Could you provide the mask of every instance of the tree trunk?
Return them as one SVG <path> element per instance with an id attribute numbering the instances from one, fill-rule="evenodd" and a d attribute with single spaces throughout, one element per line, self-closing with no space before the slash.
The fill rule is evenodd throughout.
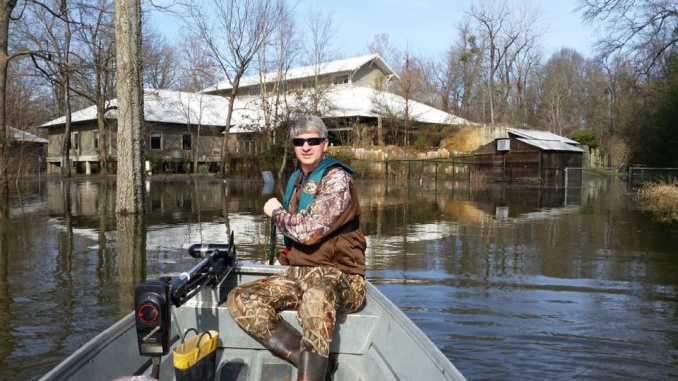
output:
<path id="1" fill-rule="evenodd" d="M 79 142 L 74 142 L 71 146 L 71 141 L 70 130 L 72 118 L 71 112 L 70 91 L 70 54 L 71 28 L 66 0 L 61 0 L 61 11 L 64 22 L 64 61 L 60 70 L 60 76 L 62 81 L 64 109 L 65 113 L 65 126 L 64 139 L 62 149 L 62 164 L 61 173 L 63 177 L 71 177 L 70 154 L 70 147 L 79 147 Z"/>
<path id="2" fill-rule="evenodd" d="M 108 175 L 107 150 L 106 139 L 105 116 L 106 110 L 104 105 L 100 105 L 97 109 L 97 122 L 99 137 L 99 158 L 100 176 Z"/>
<path id="3" fill-rule="evenodd" d="M 9 142 L 6 124 L 6 107 L 7 73 L 10 58 L 8 52 L 8 42 L 9 26 L 11 13 L 17 2 L 13 0 L 3 1 L 0 11 L 0 204 L 0 211 L 8 209 L 9 183 L 9 177 L 7 165 L 7 146 Z"/>
<path id="4" fill-rule="evenodd" d="M 229 148 L 228 143 L 230 131 L 230 127 L 234 105 L 235 100 L 237 93 L 237 88 L 239 81 L 239 76 L 234 82 L 233 89 L 231 94 L 229 98 L 229 103 L 227 113 L 226 124 L 224 133 L 222 141 L 221 156 L 221 168 L 220 173 L 222 178 L 226 179 L 228 175 L 229 153 Z"/>
<path id="5" fill-rule="evenodd" d="M 116 14 L 115 23 L 117 52 L 118 134 L 118 159 L 116 205 L 116 213 L 120 214 L 135 213 L 143 213 L 145 208 L 143 159 L 144 161 L 144 119 L 143 115 L 144 109 L 143 101 L 141 49 L 141 6 L 139 0 L 116 0 Z"/>

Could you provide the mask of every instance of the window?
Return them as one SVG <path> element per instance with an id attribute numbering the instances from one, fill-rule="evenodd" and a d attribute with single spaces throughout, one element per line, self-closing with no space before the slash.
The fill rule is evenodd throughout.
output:
<path id="1" fill-rule="evenodd" d="M 70 146 L 72 150 L 78 150 L 80 149 L 79 144 L 79 132 L 71 132 L 70 142 Z"/>
<path id="2" fill-rule="evenodd" d="M 192 146 L 192 138 L 191 134 L 183 134 L 182 137 L 182 149 L 185 151 L 190 151 Z"/>
<path id="3" fill-rule="evenodd" d="M 260 95 L 261 93 L 261 88 L 259 86 L 255 86 L 249 90 L 249 95 L 252 96 Z"/>
<path id="4" fill-rule="evenodd" d="M 100 131 L 97 130 L 93 131 L 93 140 L 92 144 L 94 149 L 99 149 L 99 132 Z"/>
<path id="5" fill-rule="evenodd" d="M 332 84 L 336 85 L 343 84 L 347 84 L 349 83 L 349 79 L 348 74 L 344 74 L 346 75 L 342 75 L 333 77 Z"/>
<path id="6" fill-rule="evenodd" d="M 162 150 L 162 133 L 160 132 L 151 132 L 150 139 L 150 149 L 153 150 Z"/>

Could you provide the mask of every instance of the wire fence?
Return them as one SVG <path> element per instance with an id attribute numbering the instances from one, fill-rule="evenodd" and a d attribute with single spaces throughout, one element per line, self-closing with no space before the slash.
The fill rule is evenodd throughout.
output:
<path id="1" fill-rule="evenodd" d="M 363 179 L 387 179 L 391 181 L 420 181 L 418 182 L 428 181 L 469 180 L 471 173 L 471 164 L 464 162 L 453 160 L 370 160 L 361 160 L 353 159 L 348 163 L 356 172 L 356 176 Z"/>
<path id="2" fill-rule="evenodd" d="M 678 168 L 659 168 L 637 167 L 628 167 L 627 171 L 629 186 L 634 187 L 641 186 L 648 182 L 674 182 L 678 177 Z"/>

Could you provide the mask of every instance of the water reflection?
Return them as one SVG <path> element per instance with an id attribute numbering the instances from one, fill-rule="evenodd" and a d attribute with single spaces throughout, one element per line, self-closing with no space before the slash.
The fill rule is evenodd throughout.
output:
<path id="1" fill-rule="evenodd" d="M 11 318 L 10 307 L 12 300 L 9 291 L 8 275 L 9 241 L 9 201 L 4 196 L 0 195 L 0 322 L 9 322 Z M 0 329 L 0 343 L 4 343 L 0 347 L 0 358 L 8 358 L 10 354 L 14 351 L 16 341 L 14 337 L 8 329 Z"/>
<path id="2" fill-rule="evenodd" d="M 468 188 L 465 183 L 438 183 L 435 187 L 368 181 L 357 182 L 363 213 L 361 218 L 368 241 L 368 277 L 415 321 L 469 379 L 545 379 L 578 377 L 596 379 L 674 379 L 678 373 L 678 278 L 678 258 L 674 255 L 678 224 L 658 224 L 650 215 L 636 210 L 623 184 L 613 180 L 588 181 L 581 192 L 502 185 Z M 114 218 L 115 184 L 107 181 L 52 180 L 39 186 L 27 183 L 9 201 L 9 216 L 0 220 L 0 262 L 0 316 L 8 329 L 0 331 L 0 379 L 35 379 L 85 342 L 132 309 L 134 286 L 145 279 L 177 274 L 195 264 L 184 252 L 191 243 L 226 242 L 229 231 L 234 231 L 240 260 L 266 261 L 270 226 L 261 209 L 268 197 L 282 195 L 281 183 L 264 190 L 264 184 L 210 180 L 190 181 L 148 181 L 149 213 L 143 218 Z"/>
<path id="3" fill-rule="evenodd" d="M 140 284 L 146 280 L 146 222 L 145 214 L 132 214 L 130 215 L 118 215 L 116 220 L 117 226 L 117 234 L 118 272 L 119 292 L 121 301 L 129 301 L 129 295 L 134 295 L 134 291 L 137 285 Z M 120 308 L 120 314 L 123 315 L 133 309 L 133 304 L 121 303 Z"/>

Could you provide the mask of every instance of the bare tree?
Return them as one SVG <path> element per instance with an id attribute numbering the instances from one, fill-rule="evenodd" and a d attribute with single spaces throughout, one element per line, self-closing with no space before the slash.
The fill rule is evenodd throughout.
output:
<path id="1" fill-rule="evenodd" d="M 440 65 L 438 81 L 441 85 L 442 110 L 450 111 L 459 116 L 476 120 L 481 120 L 478 105 L 484 91 L 481 82 L 482 77 L 483 47 L 477 37 L 472 32 L 468 22 L 464 22 L 457 27 L 458 35 L 458 41 L 452 45 L 448 51 L 445 61 Z"/>
<path id="2" fill-rule="evenodd" d="M 675 1 L 659 0 L 579 0 L 577 9 L 583 12 L 583 18 L 588 21 L 598 23 L 609 33 L 605 36 L 599 39 L 596 45 L 602 57 L 606 58 L 616 53 L 628 54 L 634 59 L 637 71 L 649 75 L 657 66 L 664 67 L 666 58 L 671 54 L 675 54 L 678 50 L 678 5 Z"/>
<path id="3" fill-rule="evenodd" d="M 132 213 L 136 214 L 143 213 L 145 208 L 143 159 L 145 148 L 143 131 L 144 123 L 144 110 L 142 80 L 143 71 L 142 66 L 142 25 L 140 0 L 116 0 L 116 16 L 115 21 L 117 56 L 118 129 L 118 163 L 116 201 L 116 213 L 121 214 Z"/>
<path id="4" fill-rule="evenodd" d="M 61 0 L 59 9 L 64 22 L 63 57 L 63 63 L 60 67 L 59 74 L 61 81 L 63 101 L 65 116 L 65 138 L 62 147 L 62 159 L 61 172 L 62 176 L 71 177 L 71 172 L 69 155 L 71 146 L 70 131 L 72 114 L 71 111 L 71 101 L 70 84 L 71 72 L 70 61 L 72 32 L 70 22 L 69 10 L 67 0 Z"/>
<path id="5" fill-rule="evenodd" d="M 538 65 L 541 59 L 541 53 L 537 43 L 542 34 L 540 26 L 540 10 L 526 3 L 516 9 L 515 16 L 511 21 L 511 29 L 515 31 L 517 37 L 515 42 L 508 51 L 500 77 L 502 81 L 502 104 L 505 108 L 505 121 L 515 124 L 524 124 L 524 111 L 526 107 L 524 101 L 527 82 L 529 77 Z"/>
<path id="6" fill-rule="evenodd" d="M 179 47 L 180 65 L 178 80 L 178 90 L 196 92 L 213 85 L 218 82 L 218 68 L 216 62 L 211 57 L 209 53 L 199 37 L 187 33 L 182 36 L 181 40 L 186 42 Z"/>
<path id="7" fill-rule="evenodd" d="M 225 128 L 221 151 L 221 177 L 227 177 L 229 150 L 229 130 L 231 123 L 234 105 L 238 92 L 240 81 L 247 72 L 256 56 L 275 28 L 279 21 L 283 0 L 215 0 L 217 1 L 197 4 L 187 2 L 181 6 L 191 27 L 200 37 L 204 41 L 211 56 L 220 68 L 231 86 L 231 90 L 225 124 Z"/>
<path id="8" fill-rule="evenodd" d="M 155 89 L 172 89 L 176 87 L 176 78 L 178 62 L 174 47 L 167 43 L 165 38 L 152 29 L 148 28 L 144 29 L 143 48 L 144 74 L 144 83 L 145 87 Z"/>
<path id="9" fill-rule="evenodd" d="M 288 85 L 286 79 L 287 73 L 299 51 L 299 41 L 296 32 L 296 25 L 291 10 L 285 5 L 281 9 L 280 22 L 268 41 L 259 52 L 260 94 L 261 107 L 264 117 L 264 126 L 267 137 L 268 144 L 272 145 L 276 143 L 276 135 L 281 126 L 292 119 L 291 115 L 293 111 L 288 100 Z M 287 135 L 282 133 L 280 139 L 284 148 L 277 175 L 278 180 L 282 178 L 286 166 L 288 155 Z"/>
<path id="10" fill-rule="evenodd" d="M 115 47 L 113 25 L 114 10 L 112 0 L 83 0 L 68 3 L 64 0 L 54 2 L 55 12 L 46 7 L 47 3 L 29 3 L 18 26 L 19 38 L 16 44 L 30 51 L 37 72 L 52 86 L 52 90 L 57 101 L 57 114 L 67 116 L 66 131 L 62 147 L 63 171 L 67 170 L 69 151 L 77 142 L 70 142 L 70 107 L 85 107 L 94 103 L 97 108 L 100 141 L 105 141 L 107 137 L 104 115 L 109 100 L 112 95 Z M 100 165 L 102 173 L 106 172 L 107 154 L 105 150 L 108 145 L 104 144 L 100 146 Z"/>
<path id="11" fill-rule="evenodd" d="M 291 66 L 294 59 L 298 53 L 298 41 L 295 32 L 296 27 L 292 13 L 290 9 L 281 9 L 280 21 L 267 42 L 258 53 L 260 85 L 260 99 L 264 120 L 264 126 L 268 142 L 272 145 L 275 141 L 275 128 L 283 119 L 289 119 L 287 113 L 287 106 L 286 75 Z"/>
<path id="12" fill-rule="evenodd" d="M 422 73 L 420 59 L 413 56 L 408 48 L 403 53 L 403 62 L 399 65 L 400 69 L 400 80 L 396 81 L 392 88 L 393 92 L 403 97 L 404 101 L 401 109 L 396 117 L 392 121 L 397 136 L 400 128 L 402 126 L 403 145 L 407 146 L 411 143 L 409 137 L 412 124 L 413 116 L 410 110 L 411 105 L 411 101 L 416 99 L 422 88 L 424 81 Z"/>
<path id="13" fill-rule="evenodd" d="M 540 71 L 541 82 L 540 107 L 543 113 L 542 126 L 554 133 L 561 135 L 568 135 L 580 128 L 582 117 L 580 106 L 584 104 L 584 99 L 586 87 L 584 81 L 586 63 L 583 57 L 575 51 L 570 49 L 562 49 L 561 51 L 553 55 Z"/>
<path id="14" fill-rule="evenodd" d="M 391 63 L 400 61 L 401 57 L 401 52 L 394 46 L 392 44 L 389 39 L 389 35 L 385 33 L 375 35 L 372 42 L 368 46 L 367 50 L 371 53 L 375 53 L 380 55 L 385 62 Z"/>
<path id="15" fill-rule="evenodd" d="M 313 75 L 311 82 L 302 83 L 302 89 L 296 93 L 296 106 L 299 113 L 319 115 L 333 107 L 327 101 L 327 95 L 331 85 L 331 80 L 321 75 L 326 68 L 327 63 L 337 58 L 337 51 L 333 45 L 333 40 L 336 36 L 337 30 L 332 13 L 325 13 L 316 8 L 312 7 L 308 11 L 307 22 L 304 28 L 302 43 L 304 55 L 301 60 L 311 67 Z"/>
<path id="16" fill-rule="evenodd" d="M 73 71 L 71 45 L 74 25 L 71 20 L 71 4 L 66 0 L 54 0 L 42 2 L 32 2 L 25 9 L 26 15 L 18 25 L 19 32 L 25 40 L 22 45 L 23 49 L 32 51 L 31 57 L 38 72 L 52 84 L 60 114 L 65 115 L 64 139 L 61 148 L 61 174 L 66 177 L 71 176 L 69 156 L 72 146 L 71 137 L 71 78 Z"/>
<path id="17" fill-rule="evenodd" d="M 75 71 L 75 92 L 87 99 L 96 105 L 97 115 L 100 175 L 108 174 L 108 142 L 113 138 L 109 134 L 104 114 L 108 111 L 110 99 L 114 98 L 115 90 L 115 55 L 114 4 L 112 0 L 95 0 L 91 2 L 80 2 L 77 8 L 81 27 L 76 29 L 76 40 L 78 41 L 77 56 L 81 58 L 78 67 Z"/>
<path id="18" fill-rule="evenodd" d="M 2 2 L 0 9 L 0 212 L 3 218 L 8 214 L 9 180 L 7 166 L 7 151 L 9 142 L 8 137 L 6 118 L 7 79 L 8 68 L 10 60 L 14 57 L 9 52 L 8 48 L 9 34 L 9 28 L 12 12 L 16 4 L 16 0 L 7 0 Z M 7 252 L 3 251 L 0 255 L 5 256 Z"/>
<path id="19" fill-rule="evenodd" d="M 486 94 L 489 105 L 489 111 L 490 115 L 489 120 L 491 124 L 495 123 L 496 84 L 497 78 L 497 74 L 510 46 L 515 42 L 516 36 L 510 32 L 506 32 L 510 12 L 506 2 L 500 4 L 496 2 L 485 2 L 478 6 L 475 3 L 467 13 L 472 18 L 477 22 L 479 34 L 486 42 L 485 51 L 484 53 L 487 58 L 485 79 Z"/>
<path id="20" fill-rule="evenodd" d="M 482 41 L 485 72 L 484 76 L 487 102 L 489 110 L 489 121 L 492 125 L 501 119 L 507 120 L 509 113 L 509 100 L 516 95 L 516 85 L 523 86 L 527 82 L 526 73 L 534 63 L 534 58 L 527 52 L 534 48 L 540 31 L 537 29 L 539 14 L 538 10 L 526 6 L 517 10 L 510 8 L 505 0 L 493 0 L 479 5 L 473 5 L 467 14 L 474 20 L 479 37 Z M 517 65 L 522 58 L 522 66 Z"/>

